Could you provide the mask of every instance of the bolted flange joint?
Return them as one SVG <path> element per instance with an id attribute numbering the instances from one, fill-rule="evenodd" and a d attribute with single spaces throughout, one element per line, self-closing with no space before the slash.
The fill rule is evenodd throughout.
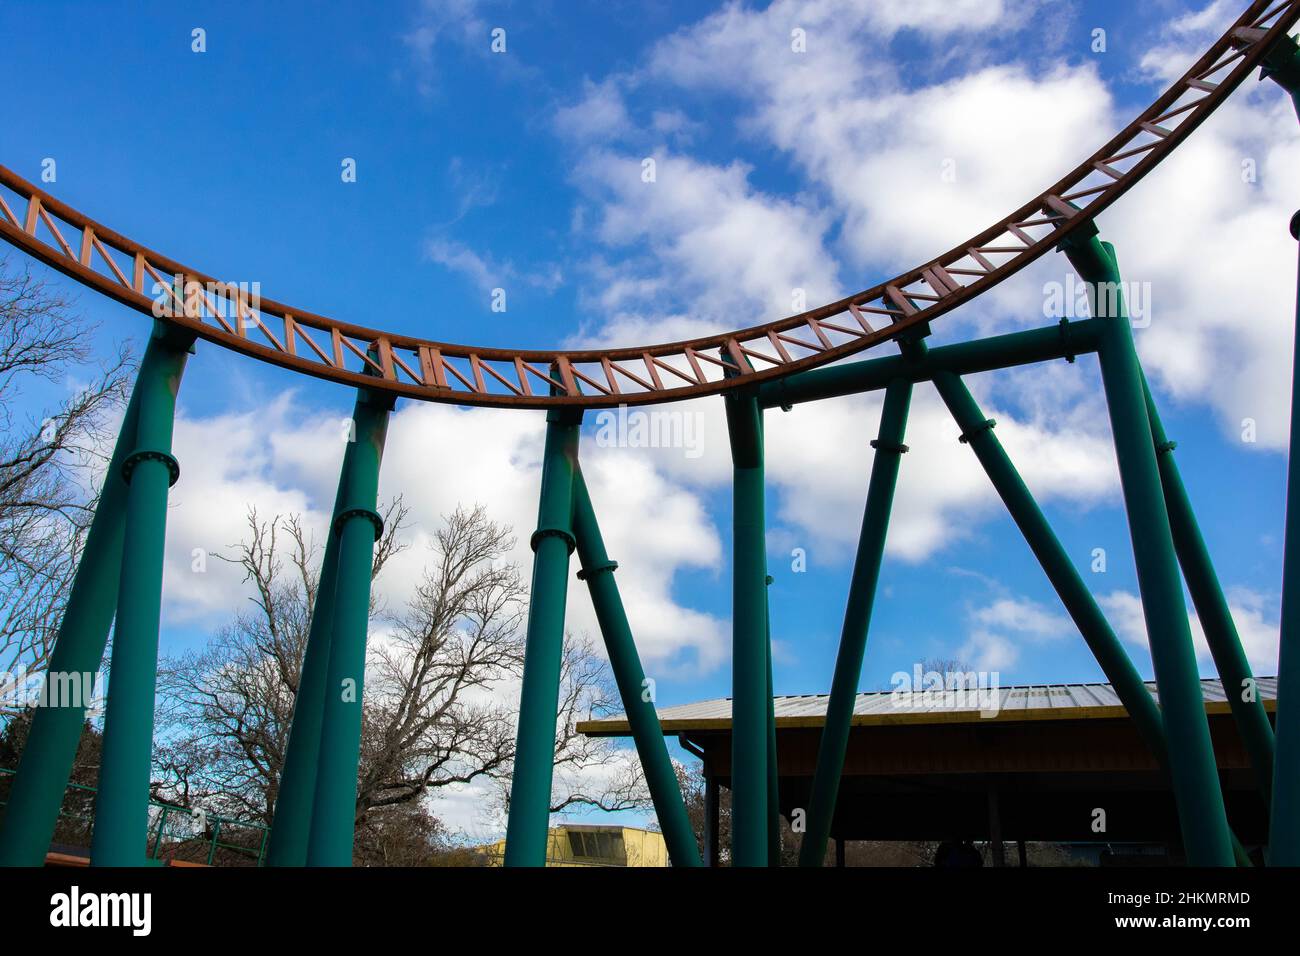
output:
<path id="1" fill-rule="evenodd" d="M 1076 356 L 1070 348 L 1070 343 L 1069 322 L 1068 318 L 1062 317 L 1059 322 L 1059 326 L 1064 357 L 1068 363 L 1073 364 L 1076 360 Z"/>
<path id="2" fill-rule="evenodd" d="M 900 443 L 883 442 L 879 439 L 871 439 L 870 446 L 878 451 L 899 453 L 900 455 L 906 453 L 910 450 L 908 445 Z"/>
<path id="3" fill-rule="evenodd" d="M 990 418 L 985 420 L 981 425 L 975 427 L 959 436 L 959 442 L 965 444 L 969 443 L 972 439 L 985 432 L 990 431 L 995 427 L 996 423 L 994 419 Z"/>
<path id="4" fill-rule="evenodd" d="M 585 581 L 600 573 L 616 571 L 619 566 L 616 561 L 610 560 L 604 563 L 596 565 L 590 568 L 585 568 L 579 569 L 576 573 L 577 579 Z"/>
<path id="5" fill-rule="evenodd" d="M 343 527 L 349 519 L 356 517 L 362 517 L 370 521 L 374 528 L 374 537 L 377 542 L 383 534 L 384 524 L 382 517 L 372 509 L 361 507 L 345 509 L 337 517 L 334 522 L 334 529 L 336 533 L 341 533 Z"/>
<path id="6" fill-rule="evenodd" d="M 576 547 L 576 540 L 569 531 L 558 528 L 540 528 L 530 537 L 530 546 L 533 552 L 536 552 L 541 539 L 548 537 L 558 537 L 564 540 L 569 553 L 572 554 Z"/>
<path id="7" fill-rule="evenodd" d="M 1177 441 L 1168 440 L 1156 444 L 1156 450 L 1157 454 L 1164 454 L 1169 453 L 1175 450 L 1177 446 Z"/>
<path id="8" fill-rule="evenodd" d="M 1290 222 L 1290 232 L 1293 238 L 1300 240 L 1300 209 L 1293 216 Z"/>
<path id="9" fill-rule="evenodd" d="M 126 458 L 122 465 L 122 478 L 129 485 L 133 473 L 138 463 L 145 460 L 161 461 L 167 466 L 169 473 L 169 487 L 176 483 L 180 475 L 180 468 L 179 463 L 175 457 L 165 452 L 150 450 L 137 450 Z"/>

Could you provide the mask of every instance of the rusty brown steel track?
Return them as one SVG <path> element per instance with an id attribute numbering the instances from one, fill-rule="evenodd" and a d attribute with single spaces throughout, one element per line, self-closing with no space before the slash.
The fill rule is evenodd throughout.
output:
<path id="1" fill-rule="evenodd" d="M 254 306 L 245 293 L 151 250 L 94 221 L 0 165 L 0 237 L 86 285 L 143 313 L 155 315 L 155 301 L 164 304 L 165 320 L 190 329 L 202 338 L 261 360 L 329 380 L 383 390 L 414 399 L 469 405 L 540 407 L 559 405 L 598 407 L 673 401 L 726 391 L 833 362 L 893 338 L 972 299 L 1037 259 L 1121 196 L 1172 151 L 1224 101 L 1300 17 L 1300 0 L 1256 0 L 1189 70 L 1119 134 L 1054 185 L 988 229 L 933 260 L 871 288 L 813 310 L 762 325 L 692 340 L 634 348 L 559 351 L 480 348 L 425 340 L 344 323 L 263 298 Z"/>

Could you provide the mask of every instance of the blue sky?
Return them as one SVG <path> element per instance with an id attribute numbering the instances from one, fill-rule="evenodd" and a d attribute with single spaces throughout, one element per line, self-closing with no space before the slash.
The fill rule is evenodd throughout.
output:
<path id="1" fill-rule="evenodd" d="M 0 8 L 8 71 L 19 92 L 0 101 L 0 161 L 36 182 L 46 157 L 58 162 L 53 194 L 137 241 L 229 281 L 260 282 L 263 295 L 342 320 L 444 340 L 511 346 L 628 345 L 753 324 L 791 312 L 790 291 L 804 289 L 809 306 L 870 285 L 975 233 L 1073 166 L 1145 106 L 1238 14 L 1238 3 L 840 2 L 725 5 L 632 3 L 134 4 L 129 14 L 102 4 L 9 1 Z M 1278 89 L 1251 81 L 1169 161 L 1100 221 L 1131 281 L 1148 284 L 1152 323 L 1134 334 L 1257 673 L 1274 673 L 1295 262 L 1285 223 L 1300 201 L 1298 124 Z M 873 690 L 924 657 L 960 658 L 1009 682 L 1100 680 L 1100 673 L 931 389 L 919 387 L 861 687 Z M 238 580 L 189 574 L 191 549 L 224 550 L 241 536 L 245 502 L 264 512 L 301 511 L 322 530 L 342 447 L 333 437 L 352 404 L 348 391 L 200 345 L 182 390 L 176 447 L 186 476 L 172 495 L 163 648 L 195 647 L 230 614 Z M 729 694 L 729 468 L 719 399 L 668 408 L 699 418 L 702 452 L 598 447 L 590 421 L 583 458 L 647 664 L 664 706 Z M 777 694 L 819 693 L 828 689 L 880 399 L 859 397 L 769 413 L 769 554 Z M 1129 542 L 1094 360 L 983 376 L 970 382 L 1065 544 L 1148 676 Z M 543 415 L 402 404 L 394 424 L 381 492 L 405 494 L 423 536 L 457 503 L 479 499 L 527 540 L 533 522 Z M 934 327 L 936 342 L 1043 324 L 1047 287 L 1065 280 L 1065 262 L 1054 255 Z M 98 328 L 99 349 L 143 338 L 146 320 L 51 273 Z M 383 590 L 397 604 L 418 572 L 419 543 Z M 472 792 L 442 808 L 450 819 L 474 829 Z M 584 592 L 570 593 L 573 626 L 595 630 Z M 791 55 L 791 29 L 806 30 L 807 53 Z M 1088 572 L 1094 548 L 1106 549 L 1106 573 Z M 508 291 L 508 311 L 490 311 L 494 287 Z M 657 160 L 656 183 L 639 180 L 643 158 Z M 492 29 L 505 29 L 506 52 L 491 53 Z M 206 30 L 206 53 L 191 50 L 193 29 Z M 806 572 L 791 569 L 793 548 L 807 552 Z M 341 180 L 344 159 L 356 160 L 356 183 Z M 1242 419 L 1256 421 L 1256 441 L 1242 441 Z"/>

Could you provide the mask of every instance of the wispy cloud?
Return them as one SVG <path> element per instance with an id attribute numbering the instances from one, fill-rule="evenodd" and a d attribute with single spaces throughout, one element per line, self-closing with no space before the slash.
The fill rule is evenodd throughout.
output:
<path id="1" fill-rule="evenodd" d="M 466 277 L 477 287 L 484 290 L 507 287 L 510 283 L 518 283 L 549 292 L 555 291 L 563 282 L 563 275 L 555 264 L 533 270 L 518 268 L 511 260 L 498 260 L 486 253 L 480 254 L 464 243 L 436 236 L 425 243 L 424 253 L 428 260 Z"/>
<path id="2" fill-rule="evenodd" d="M 486 48 L 488 27 L 481 16 L 482 0 L 422 0 L 418 7 L 413 23 L 400 39 L 408 51 L 415 70 L 417 89 L 424 96 L 433 96 L 440 88 L 439 68 L 441 47 L 448 42 L 464 44 L 480 39 Z"/>
<path id="3" fill-rule="evenodd" d="M 1257 676 L 1276 675 L 1278 663 L 1279 627 L 1276 611 L 1276 597 L 1246 588 L 1235 588 L 1228 591 L 1229 608 L 1249 664 Z M 1116 591 L 1099 598 L 1099 602 L 1107 613 L 1119 636 L 1140 650 L 1143 658 L 1149 659 L 1149 645 L 1145 619 L 1140 598 L 1130 591 Z M 1198 662 L 1206 676 L 1214 673 L 1213 660 L 1202 624 L 1194 612 L 1189 611 L 1188 618 Z"/>

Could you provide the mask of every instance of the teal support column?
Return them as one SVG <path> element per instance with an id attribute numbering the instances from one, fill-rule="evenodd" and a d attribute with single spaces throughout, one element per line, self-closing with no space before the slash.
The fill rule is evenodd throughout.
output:
<path id="1" fill-rule="evenodd" d="M 767 865 L 769 837 L 767 760 L 768 746 L 768 709 L 765 520 L 762 414 L 752 390 L 744 390 L 724 397 L 733 462 L 733 574 L 732 811 L 733 867 L 761 867 Z"/>
<path id="2" fill-rule="evenodd" d="M 821 736 L 799 861 L 801 867 L 822 866 L 834 815 L 883 554 L 902 454 L 908 449 L 903 445 L 913 383 L 900 377 L 887 385 L 877 440 L 872 442 L 875 452 L 828 705 L 825 725 Z"/>
<path id="3" fill-rule="evenodd" d="M 573 531 L 581 567 L 578 575 L 587 585 L 638 754 L 672 864 L 678 867 L 698 867 L 702 865 L 698 847 L 685 806 L 673 764 L 669 756 L 653 701 L 645 694 L 646 680 L 613 573 L 618 566 L 607 554 L 599 526 L 580 467 L 573 474 Z"/>
<path id="4" fill-rule="evenodd" d="M 348 504 L 348 478 L 355 465 L 356 423 L 365 417 L 366 392 L 359 390 L 351 420 L 353 430 L 346 445 L 319 576 L 308 636 L 295 697 L 293 716 L 277 793 L 267 852 L 267 866 L 305 866 L 307 859 L 320 744 L 325 691 L 328 675 L 331 631 L 333 627 L 339 544 L 339 536 L 335 527 Z"/>
<path id="5" fill-rule="evenodd" d="M 1300 268 L 1298 264 L 1296 318 L 1293 352 L 1293 381 L 1285 522 L 1285 536 L 1278 675 L 1278 700 L 1275 721 L 1276 742 L 1268 862 L 1270 866 L 1300 866 Z M 1300 211 L 1291 220 L 1291 235 L 1300 241 Z"/>
<path id="6" fill-rule="evenodd" d="M 320 740 L 310 821 L 307 866 L 351 866 L 356 816 L 356 798 L 362 724 L 364 684 L 374 546 L 383 533 L 383 522 L 376 510 L 380 469 L 393 398 L 369 391 L 358 398 L 354 420 L 355 433 L 345 475 L 346 497 L 333 526 L 338 553 L 335 571 L 332 620 L 320 722 Z"/>
<path id="7" fill-rule="evenodd" d="M 1167 757 L 1160 711 L 1131 660 L 995 434 L 993 419 L 987 419 L 962 380 L 950 372 L 937 374 L 934 385 L 962 431 L 961 441 L 971 447 L 1063 604 L 1145 741 L 1162 765 Z"/>
<path id="8" fill-rule="evenodd" d="M 759 387 L 759 401 L 762 408 L 781 407 L 886 388 L 896 378 L 905 378 L 914 383 L 931 380 L 939 371 L 950 371 L 959 376 L 1064 358 L 1073 361 L 1078 355 L 1095 352 L 1102 324 L 1094 319 L 1062 320 L 1053 326 L 1005 334 L 941 346 L 913 355 L 892 355 L 818 368 L 763 383 Z"/>
<path id="9" fill-rule="evenodd" d="M 1091 287 L 1094 310 L 1106 323 L 1098 355 L 1116 450 L 1165 730 L 1170 769 L 1188 863 L 1200 866 L 1232 866 L 1234 857 L 1179 572 L 1143 391 L 1142 378 L 1122 293 L 1120 274 L 1112 247 L 1097 238 L 1095 225 L 1072 234 L 1061 244 L 1081 278 Z"/>
<path id="10" fill-rule="evenodd" d="M 67 688 L 84 689 L 99 671 L 116 606 L 125 522 L 127 486 L 121 475 L 126 457 L 134 450 L 141 378 L 154 378 L 159 362 L 165 362 L 170 347 L 156 335 L 149 340 L 108 467 L 45 677 L 46 704 L 35 710 L 29 736 L 13 780 L 8 804 L 0 813 L 0 866 L 42 866 L 50 844 L 84 725 L 88 701 L 78 693 L 73 700 L 65 700 Z"/>
<path id="11" fill-rule="evenodd" d="M 986 418 L 962 381 L 957 376 L 946 372 L 936 376 L 934 384 L 963 432 L 962 441 L 970 445 L 1065 607 L 1135 725 L 1138 732 L 1164 770 L 1168 772 L 1168 753 L 1162 715 L 1134 665 L 993 432 L 995 421 Z M 1251 865 L 1243 847 L 1232 837 L 1234 854 L 1239 865 Z"/>
<path id="12" fill-rule="evenodd" d="M 504 865 L 538 867 L 545 866 L 554 763 L 556 721 L 562 662 L 569 562 L 576 545 L 572 527 L 575 475 L 577 466 L 581 410 L 559 408 L 548 412 L 540 495 L 538 527 L 531 539 L 534 560 L 513 778 L 511 786 Z"/>
<path id="13" fill-rule="evenodd" d="M 194 335 L 156 322 L 152 338 L 163 343 L 154 360 L 141 368 L 138 380 L 134 450 L 123 459 L 121 474 L 127 485 L 124 532 L 91 854 L 93 866 L 140 866 L 147 857 L 148 814 L 168 489 L 179 478 L 179 465 L 171 454 L 176 398 L 187 357 L 194 343 Z"/>
<path id="14" fill-rule="evenodd" d="M 773 867 L 781 866 L 781 823 L 778 764 L 775 720 L 770 622 L 770 606 L 765 606 L 766 625 L 765 629 L 767 660 L 767 706 L 766 737 L 768 832 L 768 866 Z M 766 580 L 769 587 L 773 580 L 769 575 Z"/>
<path id="15" fill-rule="evenodd" d="M 1265 803 L 1270 799 L 1273 769 L 1274 738 L 1272 729 L 1211 558 L 1200 530 L 1173 454 L 1175 443 L 1168 439 L 1144 376 L 1143 391 L 1156 452 L 1161 483 L 1170 521 L 1175 550 L 1210 648 L 1238 729 L 1250 759 Z"/>
<path id="16" fill-rule="evenodd" d="M 1290 96 L 1298 118 L 1300 118 L 1300 46 L 1295 37 L 1283 35 L 1265 57 L 1261 70 L 1261 79 L 1271 79 L 1278 83 Z"/>

